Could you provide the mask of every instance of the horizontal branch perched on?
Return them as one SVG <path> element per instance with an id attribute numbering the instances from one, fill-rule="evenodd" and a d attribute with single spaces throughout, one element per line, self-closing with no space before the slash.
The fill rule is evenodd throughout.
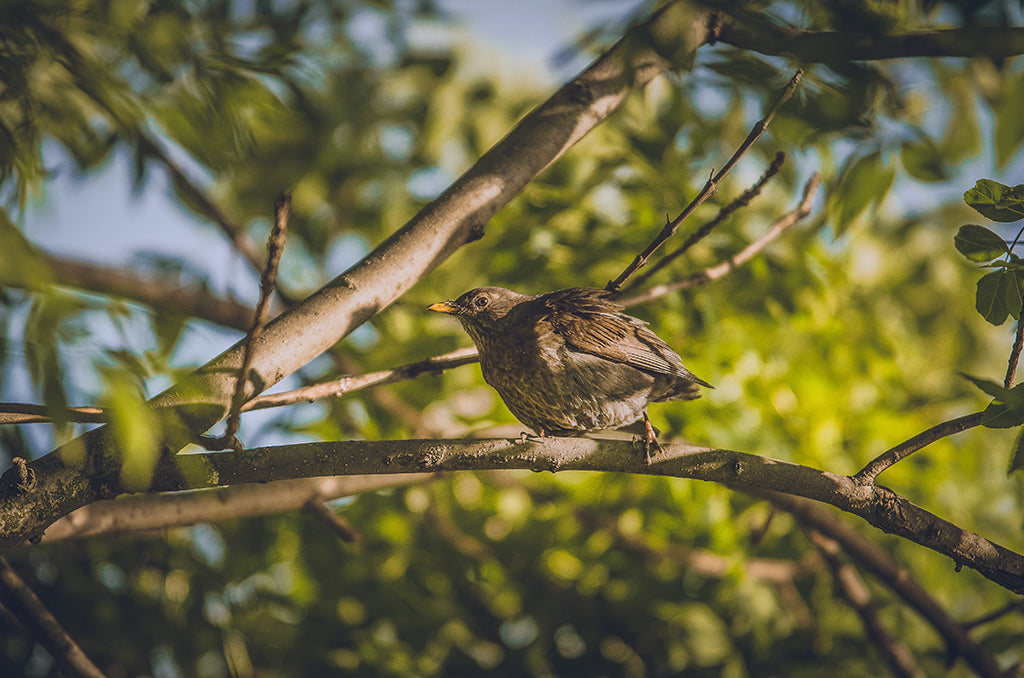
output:
<path id="1" fill-rule="evenodd" d="M 156 472 L 154 490 L 171 491 L 314 476 L 389 473 L 426 473 L 461 470 L 523 469 L 554 472 L 576 470 L 627 472 L 714 481 L 741 490 L 770 490 L 826 503 L 858 516 L 885 532 L 893 533 L 949 556 L 960 566 L 964 564 L 1012 591 L 1024 594 L 1024 557 L 932 514 L 882 486 L 860 484 L 853 478 L 780 460 L 744 453 L 676 443 L 664 443 L 664 452 L 649 465 L 637 454 L 633 442 L 591 438 L 551 438 L 538 441 L 511 439 L 354 441 L 305 443 L 232 452 L 182 454 Z"/>

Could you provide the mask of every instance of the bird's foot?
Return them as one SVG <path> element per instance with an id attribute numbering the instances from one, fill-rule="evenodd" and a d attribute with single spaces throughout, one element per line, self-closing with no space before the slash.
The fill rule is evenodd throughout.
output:
<path id="1" fill-rule="evenodd" d="M 652 444 L 658 453 L 665 453 L 657 437 L 657 433 L 651 423 L 645 410 L 643 420 L 643 435 L 639 435 L 634 438 L 634 445 L 642 449 L 644 455 L 645 463 L 649 466 L 652 462 L 652 457 L 651 452 Z"/>
<path id="2" fill-rule="evenodd" d="M 513 444 L 525 444 L 527 441 L 538 442 L 542 441 L 545 437 L 543 433 L 533 434 L 527 431 L 522 431 L 518 438 L 513 439 Z"/>

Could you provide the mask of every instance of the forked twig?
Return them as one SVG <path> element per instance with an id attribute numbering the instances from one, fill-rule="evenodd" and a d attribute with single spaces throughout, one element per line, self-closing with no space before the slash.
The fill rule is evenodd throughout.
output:
<path id="1" fill-rule="evenodd" d="M 615 292 L 621 290 L 623 284 L 638 270 L 646 264 L 652 254 L 675 233 L 681 223 L 693 213 L 697 207 L 715 192 L 720 183 L 757 139 L 762 135 L 781 106 L 790 99 L 802 77 L 803 71 L 799 68 L 775 101 L 769 108 L 764 117 L 755 124 L 744 141 L 722 169 L 708 180 L 699 193 L 675 219 L 669 222 L 647 248 L 614 280 L 609 282 L 605 289 Z"/>
<path id="2" fill-rule="evenodd" d="M 278 198 L 274 205 L 275 222 L 268 241 L 268 249 L 267 262 L 261 275 L 260 298 L 255 311 L 252 326 L 245 340 L 242 364 L 239 371 L 224 434 L 218 438 L 198 437 L 196 442 L 210 450 L 229 448 L 240 451 L 243 447 L 236 437 L 240 423 L 240 412 L 246 400 L 246 393 L 252 361 L 253 345 L 258 339 L 265 325 L 267 312 L 272 295 L 276 287 L 277 273 L 284 247 L 290 213 L 291 196 L 283 192 Z"/>
<path id="3" fill-rule="evenodd" d="M 770 179 L 776 175 L 785 160 L 785 153 L 779 151 L 772 162 L 758 181 L 737 198 L 719 211 L 718 215 L 695 231 L 679 248 L 665 255 L 632 281 L 625 289 L 627 291 L 641 286 L 654 275 L 691 248 L 705 237 L 735 211 L 749 204 L 752 199 L 758 195 Z"/>
<path id="4" fill-rule="evenodd" d="M 447 369 L 477 362 L 478 356 L 475 347 L 461 349 L 387 370 L 343 377 L 332 381 L 311 385 L 287 392 L 266 394 L 253 399 L 243 406 L 242 411 L 247 411 L 281 406 L 305 401 L 309 402 L 327 397 L 336 396 L 367 388 L 411 379 L 425 373 L 439 373 Z"/>
<path id="5" fill-rule="evenodd" d="M 805 185 L 803 197 L 798 206 L 775 222 L 769 230 L 757 240 L 751 243 L 731 257 L 705 269 L 694 273 L 678 281 L 653 286 L 644 291 L 619 299 L 620 303 L 629 306 L 647 302 L 670 293 L 708 283 L 723 277 L 751 259 L 781 235 L 785 230 L 810 214 L 813 200 L 821 181 L 821 175 L 815 172 Z"/>

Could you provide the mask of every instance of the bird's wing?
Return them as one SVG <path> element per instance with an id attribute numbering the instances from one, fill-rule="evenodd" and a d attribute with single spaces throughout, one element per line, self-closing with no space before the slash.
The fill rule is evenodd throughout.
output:
<path id="1" fill-rule="evenodd" d="M 553 330 L 573 349 L 650 372 L 676 376 L 699 384 L 706 385 L 683 365 L 678 355 L 663 341 L 647 328 L 645 322 L 620 312 L 623 306 L 611 299 L 609 292 L 588 288 L 570 288 L 542 296 L 548 312 L 545 318 Z"/>

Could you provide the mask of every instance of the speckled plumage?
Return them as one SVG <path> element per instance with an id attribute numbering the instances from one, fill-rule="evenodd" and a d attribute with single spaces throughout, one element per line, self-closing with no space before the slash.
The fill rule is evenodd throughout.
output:
<path id="1" fill-rule="evenodd" d="M 534 296 L 520 294 L 500 287 L 483 287 L 467 292 L 454 301 L 434 303 L 428 309 L 456 316 L 478 347 L 483 377 L 499 394 L 515 417 L 538 434 L 570 435 L 590 431 L 622 428 L 646 419 L 646 406 L 651 402 L 690 400 L 700 397 L 698 386 L 711 386 L 694 375 L 683 365 L 678 355 L 638 319 L 620 312 L 623 307 L 612 299 L 610 293 L 592 288 L 571 288 Z"/>

